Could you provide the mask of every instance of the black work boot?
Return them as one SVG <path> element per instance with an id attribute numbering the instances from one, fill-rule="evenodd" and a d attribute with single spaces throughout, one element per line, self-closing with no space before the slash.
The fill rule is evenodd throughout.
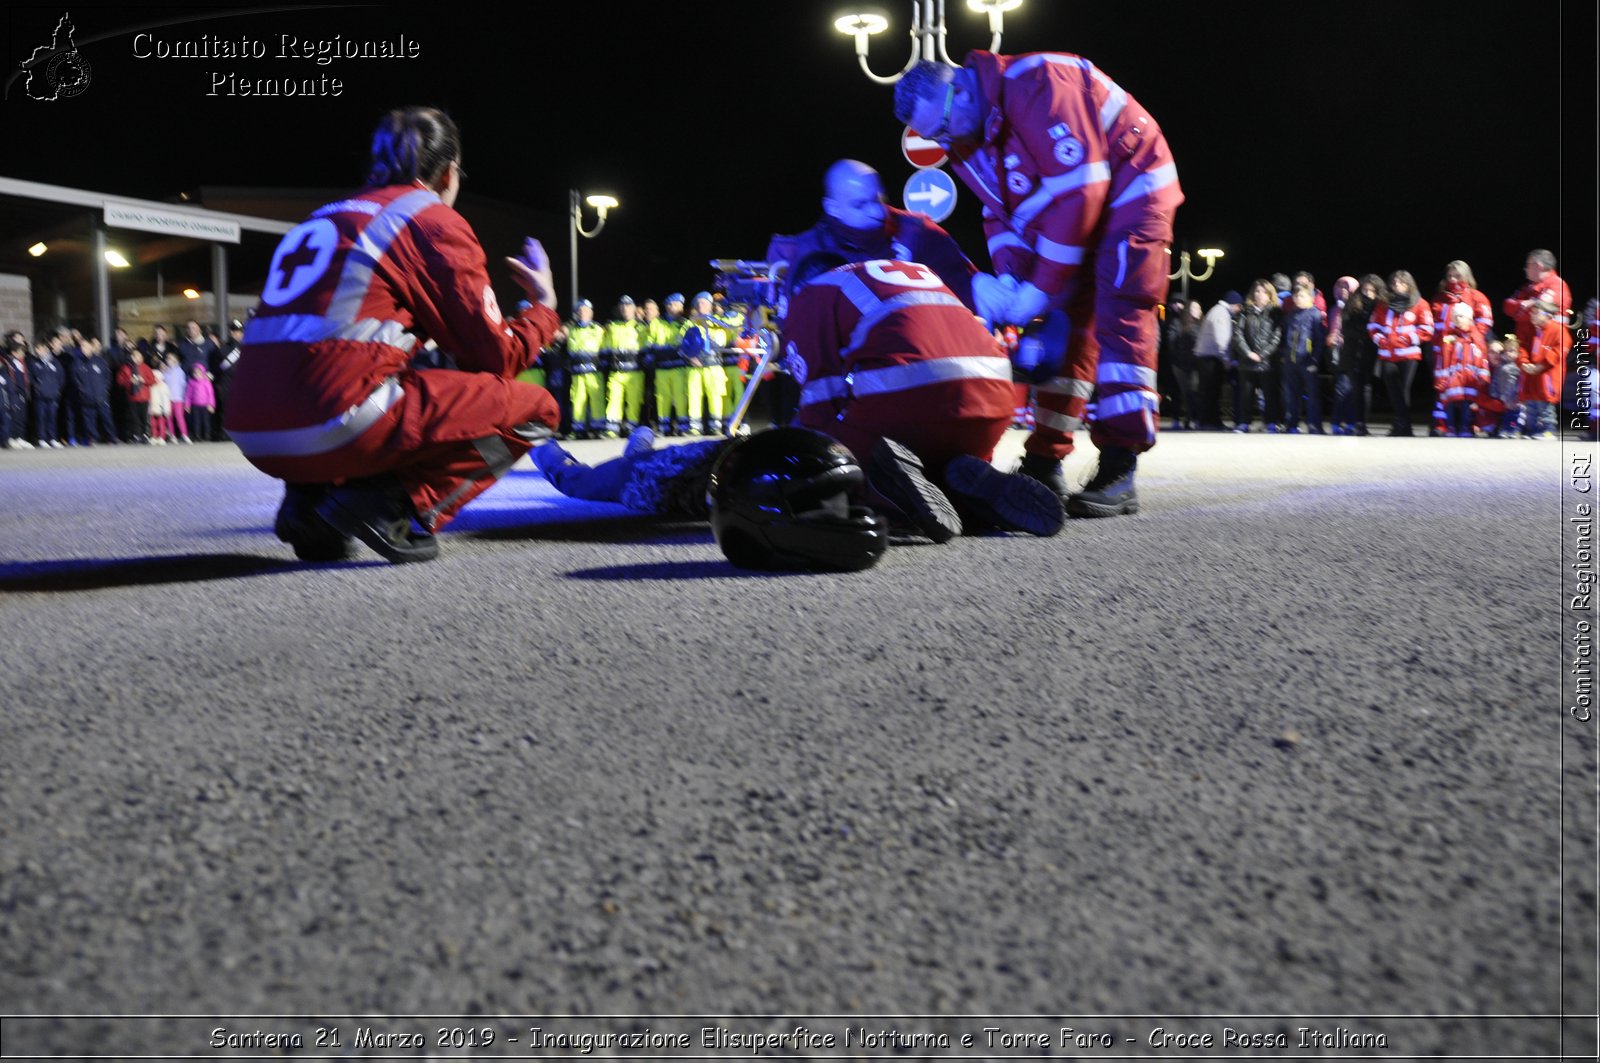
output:
<path id="1" fill-rule="evenodd" d="M 1080 491 L 1066 499 L 1067 516 L 1079 518 L 1108 517 L 1138 513 L 1138 501 L 1134 483 L 1137 456 L 1134 452 L 1121 448 L 1107 447 L 1101 450 L 1096 472 Z"/>
<path id="2" fill-rule="evenodd" d="M 1062 528 L 1064 519 L 1062 498 L 1046 485 L 1028 476 L 1003 473 L 988 462 L 968 453 L 951 460 L 944 469 L 944 484 L 946 492 L 962 514 L 965 525 L 969 515 L 977 519 L 971 522 L 1004 530 L 1046 537 L 1056 535 Z"/>
<path id="3" fill-rule="evenodd" d="M 1070 493 L 1063 474 L 1061 461 L 1044 455 L 1025 453 L 1017 470 L 1018 474 L 1029 477 L 1042 483 L 1065 501 Z"/>
<path id="4" fill-rule="evenodd" d="M 354 540 L 329 524 L 317 514 L 315 508 L 330 487 L 326 484 L 298 484 L 286 482 L 284 498 L 275 518 L 274 532 L 280 540 L 291 545 L 297 559 L 313 562 L 334 562 L 346 560 L 352 552 Z"/>
<path id="5" fill-rule="evenodd" d="M 391 475 L 354 480 L 330 489 L 316 506 L 316 514 L 341 532 L 355 537 L 395 564 L 433 560 L 438 554 L 438 541 L 433 535 L 412 531 L 414 509 L 409 497 L 397 479 Z"/>
<path id="6" fill-rule="evenodd" d="M 883 438 L 878 441 L 866 467 L 868 483 L 875 492 L 893 505 L 918 532 L 937 543 L 943 543 L 962 533 L 963 528 L 957 511 L 943 491 L 927 478 L 923 464 L 914 452 L 894 440 Z"/>

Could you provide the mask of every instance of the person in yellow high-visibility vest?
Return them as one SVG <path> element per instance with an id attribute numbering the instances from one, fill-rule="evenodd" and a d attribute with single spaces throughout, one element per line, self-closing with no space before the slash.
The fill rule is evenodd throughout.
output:
<path id="1" fill-rule="evenodd" d="M 731 346 L 740 325 L 717 312 L 711 293 L 703 291 L 695 295 L 690 323 L 685 333 L 684 348 L 689 365 L 699 367 L 696 371 L 704 393 L 707 410 L 705 432 L 715 435 L 723 432 L 732 407 L 728 406 L 729 374 L 725 371 L 723 349 Z M 691 418 L 698 421 L 698 412 L 692 391 L 690 398 Z M 738 381 L 737 356 L 729 356 L 733 362 L 731 379 Z M 736 385 L 735 402 L 743 390 Z"/>
<path id="2" fill-rule="evenodd" d="M 602 374 L 600 370 L 599 359 L 604 329 L 594 321 L 593 304 L 589 299 L 581 299 L 576 306 L 574 319 L 568 326 L 567 347 L 571 379 L 570 390 L 573 435 L 585 438 L 599 435 L 604 429 Z"/>
<path id="3" fill-rule="evenodd" d="M 636 319 L 636 306 L 630 295 L 623 295 L 617 305 L 618 317 L 606 324 L 601 345 L 602 356 L 608 364 L 607 395 L 604 426 L 604 435 L 609 438 L 630 434 L 639 423 L 642 410 L 644 377 L 640 365 L 640 324 Z"/>
<path id="4" fill-rule="evenodd" d="M 646 356 L 654 370 L 654 386 L 658 431 L 664 435 L 687 435 L 689 431 L 689 380 L 690 372 L 679 348 L 689 323 L 683 314 L 684 302 L 683 294 L 674 292 L 664 297 L 665 316 L 652 316 L 650 312 L 653 302 L 646 302 L 646 315 L 641 340 Z"/>

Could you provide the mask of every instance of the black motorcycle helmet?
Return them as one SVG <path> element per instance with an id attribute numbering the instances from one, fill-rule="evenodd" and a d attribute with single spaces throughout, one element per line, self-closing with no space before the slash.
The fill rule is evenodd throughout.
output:
<path id="1" fill-rule="evenodd" d="M 737 567 L 757 569 L 788 568 L 861 571 L 877 563 L 889 544 L 888 522 L 868 507 L 850 504 L 850 494 L 860 492 L 865 475 L 848 448 L 821 433 L 799 427 L 783 427 L 761 432 L 731 443 L 712 469 L 706 497 L 715 538 L 727 558 Z"/>

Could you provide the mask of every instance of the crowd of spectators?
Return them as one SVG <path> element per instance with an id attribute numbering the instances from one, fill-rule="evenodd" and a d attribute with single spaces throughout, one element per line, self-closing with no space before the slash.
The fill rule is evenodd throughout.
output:
<path id="1" fill-rule="evenodd" d="M 1337 278 L 1328 298 L 1308 272 L 1256 280 L 1245 293 L 1230 291 L 1210 307 L 1176 294 L 1164 308 L 1160 361 L 1164 411 L 1175 430 L 1364 435 L 1385 431 L 1390 436 L 1418 435 L 1417 414 L 1430 435 L 1551 438 L 1564 400 L 1573 407 L 1575 388 L 1564 388 L 1574 352 L 1570 293 L 1549 251 L 1535 250 L 1525 260 L 1526 284 L 1499 305 L 1512 330 L 1497 334 L 1495 308 L 1464 261 L 1449 262 L 1431 296 L 1406 271 Z M 0 448 L 48 448 L 113 444 L 167 445 L 226 441 L 222 420 L 244 326 L 233 320 L 227 338 L 190 320 L 177 340 L 164 324 L 138 339 L 119 327 L 108 344 L 63 325 L 30 343 L 20 331 L 9 332 L 0 366 Z M 636 322 L 631 298 L 622 297 L 617 320 L 601 328 L 585 304 L 527 378 L 551 387 L 563 410 L 563 435 L 623 435 L 642 422 L 667 435 L 718 434 L 736 406 L 757 357 L 756 315 L 701 292 L 686 316 L 678 293 L 667 297 L 664 317 L 650 299 Z M 774 423 L 787 423 L 797 389 L 779 364 L 768 368 L 765 407 Z M 1583 337 L 1590 346 L 1582 404 L 1593 425 L 1597 299 L 1586 307 Z M 586 329 L 599 336 L 586 362 L 567 350 L 569 335 Z M 573 410 L 584 370 L 600 379 L 589 412 Z M 1017 424 L 1031 424 L 1030 384 L 1018 382 Z M 451 362 L 430 344 L 417 353 L 419 368 Z"/>
<path id="2" fill-rule="evenodd" d="M 221 442 L 227 438 L 221 427 L 232 371 L 238 358 L 243 325 L 232 320 L 227 338 L 191 319 L 176 341 L 167 325 L 156 325 L 149 336 L 136 339 L 118 327 L 109 343 L 63 325 L 29 342 L 22 332 L 14 330 L 5 335 L 6 350 L 0 362 L 0 446 L 12 449 L 55 449 L 64 447 L 124 444 L 158 445 Z"/>
<path id="3" fill-rule="evenodd" d="M 1433 436 L 1553 438 L 1563 400 L 1594 424 L 1596 299 L 1587 302 L 1584 338 L 1590 347 L 1580 388 L 1565 388 L 1577 352 L 1570 329 L 1572 298 L 1550 251 L 1534 250 L 1525 261 L 1526 284 L 1499 305 L 1512 330 L 1497 334 L 1494 308 L 1465 261 L 1450 261 L 1430 296 L 1408 271 L 1337 278 L 1329 301 L 1308 272 L 1256 280 L 1245 293 L 1230 291 L 1209 308 L 1178 295 L 1166 306 L 1160 355 L 1165 408 L 1173 430 L 1254 431 L 1291 434 L 1367 435 L 1382 430 L 1376 415 L 1387 414 L 1387 436 L 1414 436 L 1422 426 Z"/>

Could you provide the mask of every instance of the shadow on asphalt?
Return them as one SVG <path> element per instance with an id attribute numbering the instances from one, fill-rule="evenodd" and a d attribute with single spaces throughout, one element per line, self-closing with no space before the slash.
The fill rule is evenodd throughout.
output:
<path id="1" fill-rule="evenodd" d="M 86 559 L 0 564 L 0 592 L 64 592 L 196 582 L 264 575 L 313 567 L 301 562 L 255 555 L 212 554 L 163 556 L 121 559 Z M 372 561 L 315 567 L 366 567 L 384 562 Z"/>
<path id="2" fill-rule="evenodd" d="M 677 562 L 659 562 L 580 569 L 566 574 L 567 579 L 586 581 L 682 580 L 691 579 L 754 579 L 802 577 L 816 574 L 800 571 L 759 571 L 737 568 L 727 561 L 719 559 Z"/>
<path id="3" fill-rule="evenodd" d="M 474 526 L 464 517 L 454 523 L 447 534 L 455 537 L 493 541 L 532 541 L 653 544 L 657 545 L 710 544 L 713 539 L 708 523 L 667 519 L 649 515 L 627 516 L 617 518 L 531 523 L 499 526 L 487 525 Z"/>

